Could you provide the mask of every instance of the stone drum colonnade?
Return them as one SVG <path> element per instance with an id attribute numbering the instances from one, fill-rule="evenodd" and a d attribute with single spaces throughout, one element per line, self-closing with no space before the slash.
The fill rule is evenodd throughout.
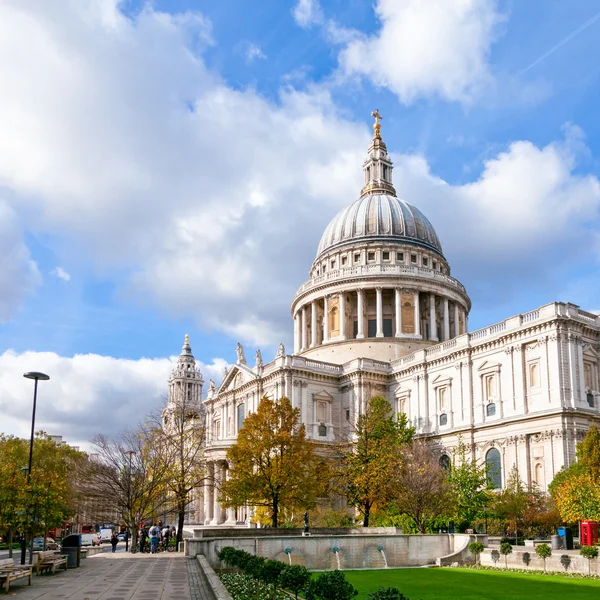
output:
<path id="1" fill-rule="evenodd" d="M 299 306 L 294 316 L 295 354 L 332 342 L 373 338 L 398 338 L 436 341 L 446 341 L 467 332 L 467 311 L 462 303 L 445 295 L 420 291 L 412 288 L 378 286 L 326 293 Z"/>

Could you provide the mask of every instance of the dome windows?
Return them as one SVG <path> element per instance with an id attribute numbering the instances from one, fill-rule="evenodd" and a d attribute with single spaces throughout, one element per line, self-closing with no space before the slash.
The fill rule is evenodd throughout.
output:
<path id="1" fill-rule="evenodd" d="M 396 257 L 397 262 L 402 263 L 404 263 L 404 252 L 397 252 Z"/>

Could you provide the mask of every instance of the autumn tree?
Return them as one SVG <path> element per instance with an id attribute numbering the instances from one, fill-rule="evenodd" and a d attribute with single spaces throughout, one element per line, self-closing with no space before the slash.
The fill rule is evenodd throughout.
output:
<path id="1" fill-rule="evenodd" d="M 414 427 L 409 427 L 405 414 L 400 414 L 396 419 L 388 401 L 383 397 L 373 397 L 369 402 L 364 413 L 359 416 L 354 427 L 350 431 L 349 439 L 340 446 L 340 472 L 343 489 L 349 503 L 362 514 L 364 527 L 368 527 L 371 510 L 376 503 L 384 503 L 389 496 L 390 488 L 389 484 L 399 464 L 401 448 L 410 442 L 414 434 Z"/>
<path id="2" fill-rule="evenodd" d="M 427 521 L 452 510 L 452 491 L 445 471 L 440 465 L 437 457 L 426 443 L 415 439 L 411 444 L 402 450 L 402 459 L 396 469 L 390 476 L 388 487 L 390 491 L 390 497 L 414 522 L 417 529 L 420 533 L 425 533 Z"/>
<path id="3" fill-rule="evenodd" d="M 146 423 L 155 433 L 151 442 L 160 446 L 160 453 L 166 463 L 165 483 L 168 498 L 173 501 L 173 511 L 178 517 L 177 542 L 181 542 L 183 538 L 183 528 L 187 509 L 193 498 L 194 491 L 201 486 L 205 478 L 205 468 L 202 460 L 205 443 L 205 419 L 200 405 L 182 390 L 173 396 L 162 413 L 152 415 Z"/>
<path id="4" fill-rule="evenodd" d="M 570 522 L 587 519 L 596 520 L 600 519 L 600 486 L 599 482 L 600 470 L 600 433 L 595 425 L 591 425 L 583 441 L 577 445 L 576 461 L 567 468 L 558 472 L 549 486 L 549 491 L 563 520 Z"/>
<path id="5" fill-rule="evenodd" d="M 227 480 L 221 484 L 220 494 L 222 507 L 238 507 L 246 504 L 256 507 L 268 507 L 271 513 L 271 525 L 278 528 L 280 511 L 284 508 L 297 508 L 303 510 L 312 508 L 324 482 L 317 468 L 318 462 L 313 442 L 307 439 L 304 425 L 299 423 L 300 410 L 293 407 L 288 399 L 272 400 L 264 396 L 260 401 L 256 411 L 245 418 L 243 427 L 238 434 L 237 441 L 227 452 L 227 458 L 231 465 Z"/>

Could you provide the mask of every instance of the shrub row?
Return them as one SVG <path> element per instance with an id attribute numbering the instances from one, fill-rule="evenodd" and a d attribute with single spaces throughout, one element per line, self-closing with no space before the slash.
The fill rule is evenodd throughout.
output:
<path id="1" fill-rule="evenodd" d="M 247 575 L 271 588 L 272 592 L 272 599 L 276 597 L 278 588 L 283 588 L 294 594 L 296 599 L 301 591 L 307 600 L 350 600 L 358 594 L 357 590 L 348 582 L 344 574 L 338 570 L 321 573 L 316 578 L 312 578 L 311 573 L 302 565 L 288 565 L 279 561 L 266 559 L 232 547 L 225 546 L 218 553 L 218 558 L 231 567 L 243 570 Z M 381 588 L 368 596 L 368 600 L 409 600 L 395 588 Z"/>

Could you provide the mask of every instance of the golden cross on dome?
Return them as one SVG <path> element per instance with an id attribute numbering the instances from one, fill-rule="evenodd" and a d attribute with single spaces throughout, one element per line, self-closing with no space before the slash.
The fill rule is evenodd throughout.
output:
<path id="1" fill-rule="evenodd" d="M 189 345 L 189 338 L 188 334 L 185 334 L 185 340 L 184 345 Z"/>
<path id="2" fill-rule="evenodd" d="M 374 138 L 380 138 L 380 130 L 381 126 L 379 122 L 382 118 L 382 117 L 379 113 L 378 109 L 375 109 L 371 114 L 375 119 L 375 124 L 373 125 L 374 133 Z"/>

